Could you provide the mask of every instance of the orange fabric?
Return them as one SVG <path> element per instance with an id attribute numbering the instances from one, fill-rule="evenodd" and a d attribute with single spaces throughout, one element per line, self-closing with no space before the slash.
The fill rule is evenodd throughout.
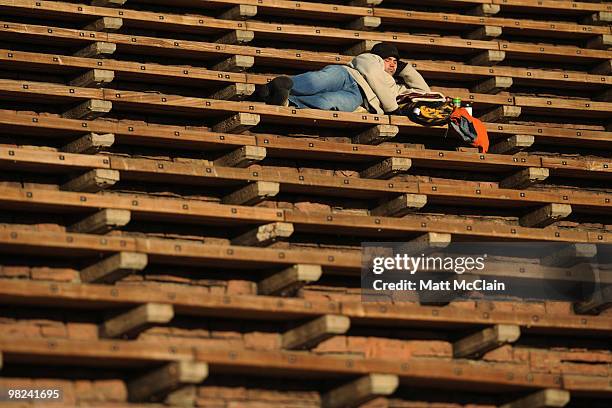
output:
<path id="1" fill-rule="evenodd" d="M 471 116 L 468 111 L 464 108 L 456 108 L 450 116 L 450 120 L 456 119 L 455 120 L 459 121 L 462 116 L 469 120 L 473 125 L 477 135 L 476 139 L 472 142 L 472 146 L 478 147 L 480 152 L 487 153 L 489 146 L 489 142 L 488 133 L 485 126 L 483 122 Z"/>

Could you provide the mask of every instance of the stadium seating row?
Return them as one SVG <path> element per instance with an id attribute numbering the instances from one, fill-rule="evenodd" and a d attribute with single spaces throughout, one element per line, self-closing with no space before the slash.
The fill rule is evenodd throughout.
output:
<path id="1" fill-rule="evenodd" d="M 257 185 L 276 186 L 268 193 L 272 196 L 279 192 L 320 196 L 348 197 L 370 200 L 385 197 L 417 195 L 420 205 L 414 202 L 415 209 L 423 207 L 426 203 L 453 206 L 482 206 L 494 208 L 514 208 L 520 211 L 553 203 L 560 203 L 571 206 L 572 212 L 579 213 L 610 214 L 610 194 L 560 190 L 552 191 L 535 191 L 512 189 L 516 184 L 520 187 L 539 182 L 539 176 L 527 174 L 521 177 L 528 179 L 512 183 L 508 188 L 500 187 L 472 186 L 458 187 L 448 184 L 431 182 L 393 181 L 337 176 L 321 176 L 263 166 L 254 170 L 220 166 L 216 166 L 208 162 L 185 163 L 163 160 L 128 158 L 113 156 L 96 156 L 79 154 L 50 152 L 24 148 L 0 147 L 0 160 L 4 168 L 44 171 L 48 174 L 68 174 L 75 171 L 99 173 L 104 169 L 119 180 L 204 186 L 216 186 L 221 185 L 241 191 L 243 187 Z M 90 181 L 67 189 L 79 191 L 100 190 Z M 226 196 L 223 201 L 234 201 Z M 253 194 L 264 197 L 268 194 Z M 247 201 L 258 201 L 253 197 Z"/>
<path id="2" fill-rule="evenodd" d="M 315 27 L 255 22 L 241 22 L 229 21 L 229 26 L 235 25 L 242 26 L 238 29 L 226 28 L 219 28 L 215 40 L 220 43 L 235 44 L 246 43 L 255 40 L 280 40 L 315 44 L 324 37 L 329 44 L 345 49 L 352 48 L 352 53 L 364 51 L 354 44 L 363 47 L 366 42 L 381 41 L 393 43 L 401 50 L 408 52 L 426 52 L 443 53 L 469 59 L 487 51 L 503 51 L 508 61 L 520 60 L 577 64 L 597 64 L 610 59 L 610 51 L 582 48 L 572 46 L 535 44 L 501 41 L 487 41 L 446 37 L 426 36 L 397 33 L 385 33 L 362 31 L 354 31 L 322 27 Z M 84 25 L 94 17 L 107 17 L 122 18 L 125 25 L 136 24 L 136 28 L 146 28 L 158 31 L 166 29 L 171 32 L 184 31 L 202 35 L 209 33 L 213 25 L 207 22 L 204 18 L 147 12 L 108 8 L 90 8 L 69 3 L 33 2 L 30 9 L 40 13 L 46 9 L 42 6 L 48 4 L 52 13 L 60 13 L 64 18 L 77 19 Z M 156 41 L 152 38 L 101 32 L 97 35 L 102 41 L 119 44 L 135 42 L 141 45 Z M 595 46 L 606 48 L 610 36 L 602 34 Z M 175 40 L 182 44 L 181 49 L 196 42 Z M 12 4 L 7 4 L 8 10 L 19 6 Z M 215 25 L 223 27 L 224 20 L 220 20 Z M 28 7 L 16 11 L 22 14 Z"/>
<path id="3" fill-rule="evenodd" d="M 124 224 L 132 218 L 153 221 L 157 220 L 185 224 L 215 225 L 232 220 L 236 227 L 282 222 L 290 223 L 296 232 L 328 234 L 376 238 L 425 234 L 430 231 L 438 233 L 450 234 L 467 239 L 532 240 L 571 242 L 612 243 L 612 235 L 605 232 L 551 227 L 547 228 L 530 228 L 479 219 L 445 220 L 426 215 L 408 215 L 401 218 L 380 215 L 372 216 L 311 211 L 307 213 L 296 210 L 286 210 L 250 207 L 245 205 L 201 202 L 191 199 L 179 199 L 108 193 L 100 194 L 52 191 L 32 188 L 22 189 L 2 187 L 1 207 L 8 210 L 28 210 L 34 213 L 42 211 L 62 214 L 70 210 L 84 219 L 96 213 L 96 209 L 110 209 L 130 212 Z"/>

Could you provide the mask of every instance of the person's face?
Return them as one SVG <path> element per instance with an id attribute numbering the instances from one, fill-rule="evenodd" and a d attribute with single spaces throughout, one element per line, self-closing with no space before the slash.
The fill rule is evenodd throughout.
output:
<path id="1" fill-rule="evenodd" d="M 384 71 L 391 75 L 392 76 L 394 75 L 397 69 L 397 59 L 394 57 L 388 57 L 384 59 Z"/>

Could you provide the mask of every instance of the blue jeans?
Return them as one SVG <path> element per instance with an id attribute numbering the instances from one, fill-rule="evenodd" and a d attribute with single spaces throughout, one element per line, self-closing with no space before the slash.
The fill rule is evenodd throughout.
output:
<path id="1" fill-rule="evenodd" d="M 330 65 L 318 71 L 312 71 L 297 75 L 292 77 L 293 83 L 289 98 L 290 104 L 300 108 L 312 108 L 316 109 L 352 112 L 362 104 L 363 100 L 359 86 L 349 73 L 343 66 L 337 65 Z"/>

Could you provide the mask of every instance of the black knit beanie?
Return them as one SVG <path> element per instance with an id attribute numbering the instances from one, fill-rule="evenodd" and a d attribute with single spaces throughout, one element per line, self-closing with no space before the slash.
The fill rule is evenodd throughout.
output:
<path id="1" fill-rule="evenodd" d="M 383 43 L 378 43 L 372 47 L 370 53 L 380 56 L 383 60 L 389 57 L 394 57 L 399 61 L 399 53 L 395 45 L 387 43 L 381 42 Z"/>

